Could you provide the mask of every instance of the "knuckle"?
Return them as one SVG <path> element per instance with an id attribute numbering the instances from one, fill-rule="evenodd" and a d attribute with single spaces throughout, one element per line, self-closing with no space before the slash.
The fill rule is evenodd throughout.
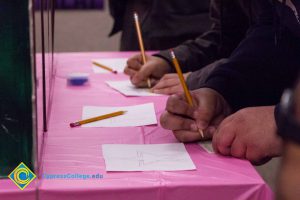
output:
<path id="1" fill-rule="evenodd" d="M 229 146 L 228 145 L 226 141 L 226 138 L 224 137 L 223 136 L 221 133 L 216 141 L 216 144 L 218 148 L 223 150 L 223 152 L 225 148 L 227 150 Z"/>
<path id="2" fill-rule="evenodd" d="M 132 58 L 127 60 L 127 64 L 128 68 L 130 65 L 131 67 L 133 63 L 133 59 Z"/>
<path id="3" fill-rule="evenodd" d="M 218 148 L 220 153 L 224 155 L 229 155 L 230 151 L 230 147 L 226 146 L 219 146 Z"/>
<path id="4" fill-rule="evenodd" d="M 167 103 L 167 110 L 169 111 L 173 111 L 176 107 L 176 103 L 174 97 L 173 98 L 172 96 L 168 98 Z"/>
<path id="5" fill-rule="evenodd" d="M 162 90 L 164 94 L 172 94 L 172 92 L 170 88 L 166 88 Z"/>
<path id="6" fill-rule="evenodd" d="M 124 70 L 125 75 L 126 74 L 129 74 L 129 70 L 127 65 Z"/>
<path id="7" fill-rule="evenodd" d="M 163 128 L 166 128 L 167 126 L 167 120 L 168 122 L 167 117 L 166 115 L 168 114 L 165 112 L 161 115 L 160 119 L 160 123 Z"/>
<path id="8" fill-rule="evenodd" d="M 243 109 L 239 111 L 234 115 L 234 120 L 238 122 L 236 123 L 242 123 L 246 121 L 246 116 L 248 115 L 248 111 L 247 109 Z"/>
<path id="9" fill-rule="evenodd" d="M 244 157 L 242 150 L 243 149 L 237 148 L 232 147 L 231 150 L 231 154 L 233 157 L 242 158 Z"/>

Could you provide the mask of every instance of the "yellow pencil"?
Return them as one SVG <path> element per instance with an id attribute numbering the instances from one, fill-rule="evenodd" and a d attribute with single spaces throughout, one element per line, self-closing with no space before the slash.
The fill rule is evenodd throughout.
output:
<path id="1" fill-rule="evenodd" d="M 180 80 L 180 82 L 184 90 L 185 95 L 188 103 L 190 106 L 194 106 L 193 105 L 192 97 L 189 91 L 184 78 L 178 61 L 173 50 L 170 51 L 172 52 L 170 52 L 174 67 L 175 67 L 177 73 Z M 204 138 L 204 134 L 203 131 L 199 129 L 199 133 L 200 133 L 202 138 Z"/>
<path id="2" fill-rule="evenodd" d="M 104 65 L 94 61 L 93 63 L 94 65 L 106 70 L 111 72 L 115 74 L 117 74 L 117 71 L 112 69 L 113 68 L 108 67 Z"/>
<path id="3" fill-rule="evenodd" d="M 138 38 L 140 49 L 142 57 L 143 64 L 144 64 L 148 61 L 146 61 L 146 56 L 144 46 L 141 30 L 140 26 L 139 19 L 137 12 L 134 12 L 134 18 L 136 30 Z M 150 89 L 151 87 L 151 82 L 149 77 L 147 80 L 147 84 Z"/>
<path id="4" fill-rule="evenodd" d="M 125 111 L 119 111 L 115 112 L 99 116 L 83 120 L 71 123 L 70 122 L 70 127 L 75 127 L 85 124 L 101 120 L 110 118 L 115 117 L 121 115 L 122 115 L 127 112 Z"/>

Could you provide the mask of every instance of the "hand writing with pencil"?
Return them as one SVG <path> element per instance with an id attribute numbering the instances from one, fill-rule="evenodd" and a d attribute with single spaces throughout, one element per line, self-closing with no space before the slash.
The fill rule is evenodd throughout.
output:
<path id="1" fill-rule="evenodd" d="M 171 70 L 172 66 L 171 66 L 163 59 L 158 57 L 146 55 L 147 63 L 143 64 L 142 54 L 137 54 L 132 57 L 127 61 L 127 65 L 124 71 L 124 73 L 130 76 L 130 79 L 132 83 L 138 87 L 147 87 L 147 79 L 150 78 L 151 80 L 152 85 L 155 85 L 159 80 L 161 78 L 167 73 Z"/>
<path id="2" fill-rule="evenodd" d="M 177 73 L 167 73 L 171 70 L 171 66 L 163 59 L 158 57 L 152 56 L 147 56 L 147 62 L 144 66 L 142 63 L 142 58 L 140 54 L 139 54 L 132 57 L 127 61 L 127 65 L 124 71 L 124 73 L 130 76 L 130 79 L 133 84 L 139 87 L 147 87 L 147 81 L 146 83 L 147 78 L 151 77 L 151 82 L 153 86 L 152 91 L 153 93 L 169 95 L 176 94 L 183 92 L 183 90 L 178 77 Z M 190 74 L 190 72 L 184 74 L 185 81 Z"/>
<path id="3" fill-rule="evenodd" d="M 224 118 L 230 114 L 230 107 L 221 95 L 214 90 L 207 88 L 202 88 L 197 90 L 192 91 L 191 94 L 193 101 L 193 106 L 190 106 L 186 99 L 184 94 L 178 95 L 173 95 L 168 99 L 166 107 L 166 111 L 161 115 L 160 120 L 162 127 L 166 129 L 172 130 L 175 136 L 179 141 L 184 142 L 191 142 L 203 139 L 208 139 L 212 138 L 212 134 L 216 131 L 217 127 L 221 122 Z M 203 130 L 204 134 L 204 138 L 202 138 L 198 130 Z"/>
<path id="4" fill-rule="evenodd" d="M 179 79 L 177 74 L 175 73 L 171 73 L 169 74 L 165 74 L 159 81 L 152 89 L 153 93 L 163 94 L 170 95 L 175 94 L 179 94 L 183 92 L 183 88 L 182 87 Z M 191 72 L 189 72 L 183 74 L 185 81 Z"/>

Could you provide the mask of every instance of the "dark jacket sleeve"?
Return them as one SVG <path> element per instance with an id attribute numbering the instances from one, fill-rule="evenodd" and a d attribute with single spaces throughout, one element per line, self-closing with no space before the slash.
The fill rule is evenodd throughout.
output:
<path id="1" fill-rule="evenodd" d="M 111 36 L 118 32 L 122 30 L 124 14 L 125 14 L 126 8 L 127 0 L 121 0 L 123 1 L 117 0 L 110 0 L 108 1 L 109 5 L 109 8 L 110 14 L 112 17 L 114 21 L 114 23 L 111 31 L 109 35 L 110 36 Z"/>
<path id="2" fill-rule="evenodd" d="M 219 66 L 227 62 L 229 60 L 225 58 L 218 60 L 206 66 L 199 70 L 193 72 L 188 76 L 186 81 L 188 86 L 189 90 L 194 90 L 199 88 L 204 84 L 211 73 Z"/>
<path id="3" fill-rule="evenodd" d="M 221 6 L 221 0 L 212 0 L 210 7 L 210 13 L 211 19 L 213 23 L 210 30 L 205 33 L 194 40 L 190 40 L 174 48 L 174 51 L 181 65 L 183 72 L 195 71 L 216 60 L 220 58 L 228 57 L 231 53 L 236 47 L 245 35 L 246 31 L 249 26 L 247 16 L 236 2 L 237 1 L 223 1 L 223 4 Z M 169 51 L 167 50 L 154 55 L 165 59 L 171 64 L 171 59 L 169 55 Z"/>
<path id="4" fill-rule="evenodd" d="M 274 6 L 275 6 L 276 14 L 277 14 L 280 26 L 283 26 L 284 28 L 288 29 L 291 34 L 299 38 L 300 36 L 300 1 L 298 0 L 294 0 L 284 1 L 276 0 Z"/>
<path id="5" fill-rule="evenodd" d="M 138 47 L 132 12 L 135 11 L 139 13 L 140 23 L 144 41 L 144 46 L 146 50 L 157 50 L 168 49 L 177 45 L 189 39 L 194 38 L 203 33 L 209 28 L 211 24 L 208 15 L 209 4 L 210 0 L 203 0 L 199 1 L 195 0 L 175 0 L 171 1 L 157 0 L 109 0 L 110 12 L 114 20 L 114 26 L 111 35 L 121 30 L 122 31 L 121 40 L 121 50 L 126 51 L 138 50 Z M 202 26 L 196 26 L 199 22 Z"/>
<path id="6" fill-rule="evenodd" d="M 211 88 L 219 92 L 224 97 L 234 110 L 250 106 L 273 105 L 278 102 L 284 88 L 292 86 L 296 80 L 299 67 L 299 55 L 297 55 L 300 49 L 298 45 L 294 45 L 291 41 L 296 38 L 287 37 L 289 41 L 284 41 L 280 47 L 276 46 L 274 40 L 275 31 L 273 25 L 270 25 L 253 27 L 246 38 L 233 53 L 227 62 L 214 70 L 207 79 L 203 87 Z"/>

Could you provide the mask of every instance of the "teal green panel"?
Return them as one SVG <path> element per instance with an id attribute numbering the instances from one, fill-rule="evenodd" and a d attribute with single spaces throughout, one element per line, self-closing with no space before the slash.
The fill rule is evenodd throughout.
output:
<path id="1" fill-rule="evenodd" d="M 6 176 L 21 162 L 23 162 L 32 169 L 32 135 L 33 131 L 32 124 L 32 104 L 31 99 L 32 89 L 31 76 L 29 24 L 29 20 L 28 1 L 24 0 L 0 0 L 0 176 Z"/>

